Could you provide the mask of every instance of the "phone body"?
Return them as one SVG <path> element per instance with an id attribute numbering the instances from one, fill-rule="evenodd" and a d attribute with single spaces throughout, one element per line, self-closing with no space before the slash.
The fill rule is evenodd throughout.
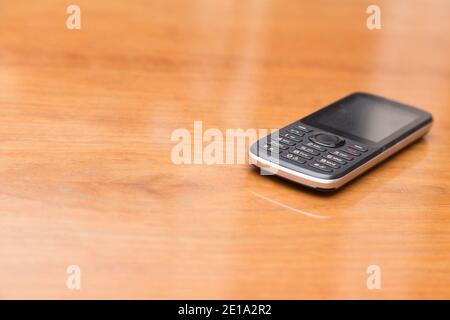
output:
<path id="1" fill-rule="evenodd" d="M 320 190 L 333 190 L 339 188 L 390 156 L 399 151 L 423 136 L 429 131 L 433 123 L 433 119 L 430 113 L 414 107 L 371 94 L 358 92 L 349 95 L 259 140 L 250 147 L 249 152 L 250 163 L 270 173 L 275 174 L 309 187 Z"/>

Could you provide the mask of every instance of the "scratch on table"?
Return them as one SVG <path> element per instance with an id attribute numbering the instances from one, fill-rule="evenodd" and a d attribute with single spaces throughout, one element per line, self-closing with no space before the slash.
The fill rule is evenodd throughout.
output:
<path id="1" fill-rule="evenodd" d="M 280 206 L 284 208 L 303 215 L 309 217 L 317 219 L 327 219 L 330 217 L 326 216 L 318 215 L 316 214 L 301 210 L 287 205 L 272 199 L 266 196 L 260 194 L 254 191 L 250 190 L 251 193 L 257 197 L 264 200 L 276 205 Z"/>

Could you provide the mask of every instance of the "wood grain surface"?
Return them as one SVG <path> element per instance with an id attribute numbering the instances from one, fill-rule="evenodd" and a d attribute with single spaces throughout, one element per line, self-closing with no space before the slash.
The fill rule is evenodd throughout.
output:
<path id="1" fill-rule="evenodd" d="M 81 30 L 66 29 L 68 0 L 5 0 L 0 5 L 0 298 L 265 298 L 269 299 L 294 298 L 450 298 L 450 15 L 450 2 L 417 0 L 376 1 L 381 9 L 382 29 L 368 30 L 366 8 L 374 1 L 206 0 L 130 0 L 126 1 L 76 0 L 81 9 Z M 261 176 L 247 164 L 221 165 L 176 165 L 171 161 L 172 131 L 183 127 L 193 133 L 193 122 L 202 120 L 204 129 L 279 128 L 353 91 L 368 91 L 420 107 L 432 113 L 436 121 L 429 135 L 338 192 L 329 194 L 319 194 L 274 177 Z M 72 264 L 81 267 L 81 290 L 68 290 L 66 268 Z M 366 285 L 368 265 L 381 267 L 381 290 L 369 290 Z"/>

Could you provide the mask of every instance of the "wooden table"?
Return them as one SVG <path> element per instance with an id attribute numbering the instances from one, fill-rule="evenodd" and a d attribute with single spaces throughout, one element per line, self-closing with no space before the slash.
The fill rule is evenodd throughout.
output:
<path id="1" fill-rule="evenodd" d="M 45 0 L 35 1 L 2 1 L 0 8 L 0 106 L 0 298 L 444 298 L 450 298 L 450 94 L 450 1 L 376 1 L 381 9 L 381 30 L 369 30 L 366 25 L 368 1 L 303 1 L 276 0 L 217 1 L 213 0 L 139 1 L 76 0 L 81 9 L 81 30 L 66 29 L 66 1 Z M 173 130 L 185 128 L 193 134 L 194 121 L 202 121 L 204 129 L 279 128 L 353 91 L 368 91 L 421 107 L 433 113 L 436 123 L 428 136 L 337 193 L 319 194 L 273 177 L 262 177 L 247 164 L 200 165 L 174 164 L 171 159 Z M 66 284 L 70 264 L 81 267 L 81 290 L 69 290 Z M 379 265 L 381 272 L 381 289 L 369 290 L 366 284 L 369 265 Z"/>

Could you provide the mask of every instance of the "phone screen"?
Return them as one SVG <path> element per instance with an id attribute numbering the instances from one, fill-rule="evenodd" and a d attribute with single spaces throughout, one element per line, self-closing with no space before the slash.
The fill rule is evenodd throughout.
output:
<path id="1" fill-rule="evenodd" d="M 399 106 L 397 103 L 373 97 L 361 95 L 353 95 L 313 114 L 309 117 L 309 122 L 313 122 L 323 127 L 334 129 L 346 134 L 376 143 L 381 141 L 419 118 L 418 114 L 412 110 Z"/>

